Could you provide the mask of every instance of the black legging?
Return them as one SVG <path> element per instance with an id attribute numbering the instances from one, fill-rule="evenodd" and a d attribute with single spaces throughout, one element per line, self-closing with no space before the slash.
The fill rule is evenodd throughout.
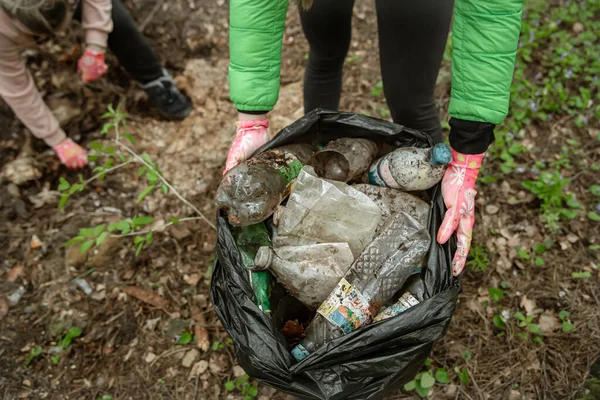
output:
<path id="1" fill-rule="evenodd" d="M 440 120 L 435 105 L 434 90 L 449 31 L 454 4 L 454 0 L 376 0 L 379 35 L 379 45 L 384 93 L 394 122 L 426 132 L 437 142 L 442 141 Z M 304 91 L 305 113 L 317 108 L 338 110 L 341 91 L 343 65 L 350 45 L 352 12 L 354 0 L 316 0 L 310 10 L 301 12 L 302 27 L 310 46 L 309 58 L 305 72 Z"/>
<path id="2" fill-rule="evenodd" d="M 113 31 L 109 34 L 108 41 L 108 47 L 115 55 L 121 65 L 133 79 L 142 84 L 145 84 L 161 77 L 163 73 L 159 58 L 149 45 L 137 27 L 129 13 L 120 0 L 112 0 L 112 7 Z M 81 3 L 79 3 L 74 14 L 74 19 L 81 20 Z"/>

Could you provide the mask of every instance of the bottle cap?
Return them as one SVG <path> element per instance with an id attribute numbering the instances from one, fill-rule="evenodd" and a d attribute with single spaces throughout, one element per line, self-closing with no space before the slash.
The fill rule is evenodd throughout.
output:
<path id="1" fill-rule="evenodd" d="M 256 270 L 261 270 L 269 268 L 273 260 L 274 251 L 271 247 L 267 246 L 261 246 L 258 250 L 254 260 L 254 266 Z"/>
<path id="2" fill-rule="evenodd" d="M 452 153 L 450 148 L 446 144 L 442 143 L 438 143 L 432 148 L 430 160 L 431 164 L 438 166 L 445 165 L 449 164 L 452 158 Z"/>

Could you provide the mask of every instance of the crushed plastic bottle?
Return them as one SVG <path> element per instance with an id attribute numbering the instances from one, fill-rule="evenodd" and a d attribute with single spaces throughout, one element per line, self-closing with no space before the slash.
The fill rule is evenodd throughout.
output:
<path id="1" fill-rule="evenodd" d="M 277 234 L 284 236 L 292 236 L 315 241 L 321 243 L 348 243 L 355 257 L 359 255 L 372 239 L 381 219 L 381 210 L 369 197 L 350 186 L 341 182 L 325 180 L 317 177 L 312 167 L 305 166 L 299 174 L 286 206 L 279 206 L 273 217 L 273 221 L 277 228 Z"/>
<path id="2" fill-rule="evenodd" d="M 327 243 L 303 246 L 291 246 L 274 249 L 266 246 L 259 248 L 255 261 L 255 268 L 268 268 L 282 285 L 296 298 L 311 310 L 316 310 L 348 270 L 355 259 L 347 243 Z"/>
<path id="3" fill-rule="evenodd" d="M 381 321 L 395 316 L 418 304 L 423 301 L 424 289 L 422 278 L 418 275 L 413 275 L 408 281 L 402 291 L 403 293 L 396 302 L 388 307 L 383 307 L 374 319 L 373 322 Z"/>
<path id="4" fill-rule="evenodd" d="M 370 166 L 374 161 L 378 151 L 378 146 L 376 143 L 366 139 L 350 138 L 342 138 L 329 142 L 325 148 L 314 155 L 310 163 L 319 177 L 345 182 L 352 180 L 368 171 Z"/>
<path id="5" fill-rule="evenodd" d="M 292 355 L 299 361 L 305 358 L 325 343 L 335 338 L 351 332 L 372 321 L 382 307 L 391 300 L 411 275 L 419 272 L 431 241 L 427 228 L 403 211 L 390 218 L 382 231 L 355 261 L 352 266 L 319 308 L 316 316 L 306 329 L 306 337 L 292 351 Z"/>
<path id="6" fill-rule="evenodd" d="M 369 171 L 369 179 L 370 183 L 378 186 L 385 186 L 406 191 L 426 190 L 432 187 L 442 179 L 447 165 L 451 160 L 451 151 L 449 147 L 442 143 L 440 143 L 431 148 L 400 148 L 390 153 L 376 161 L 371 167 Z"/>
<path id="7" fill-rule="evenodd" d="M 261 310 L 265 312 L 271 312 L 270 296 L 272 285 L 272 277 L 269 271 L 252 271 L 255 267 L 254 260 L 258 251 L 261 246 L 268 246 L 272 244 L 267 230 L 263 223 L 231 229 L 237 244 L 240 251 L 242 263 L 248 271 L 250 280 L 255 296 L 256 303 Z"/>
<path id="8" fill-rule="evenodd" d="M 421 225 L 427 225 L 430 211 L 430 207 L 426 202 L 411 194 L 400 191 L 396 189 L 365 184 L 357 184 L 352 186 L 366 195 L 377 204 L 382 211 L 382 218 L 378 230 L 382 227 L 390 216 L 400 212 L 405 212 L 409 215 L 417 220 Z"/>
<path id="9" fill-rule="evenodd" d="M 313 146 L 306 144 L 293 144 L 265 151 L 233 168 L 226 173 L 221 182 L 217 191 L 216 200 L 218 208 L 227 210 L 229 222 L 235 226 L 245 226 L 262 222 L 268 218 L 289 193 L 291 186 L 305 163 L 309 162 L 315 150 Z"/>

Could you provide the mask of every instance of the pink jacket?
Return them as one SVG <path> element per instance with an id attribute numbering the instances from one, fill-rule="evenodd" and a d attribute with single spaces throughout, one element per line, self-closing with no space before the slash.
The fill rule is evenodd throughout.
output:
<path id="1" fill-rule="evenodd" d="M 62 142 L 66 137 L 57 120 L 44 102 L 41 95 L 35 85 L 32 76 L 26 69 L 20 53 L 22 47 L 35 46 L 31 32 L 24 26 L 0 9 L 0 95 L 12 109 L 17 116 L 36 137 L 42 139 L 50 146 L 54 146 Z M 109 34 L 112 30 L 113 26 L 111 15 L 112 7 L 112 0 L 82 0 L 82 25 L 85 32 L 86 44 L 100 46 L 106 48 Z"/>

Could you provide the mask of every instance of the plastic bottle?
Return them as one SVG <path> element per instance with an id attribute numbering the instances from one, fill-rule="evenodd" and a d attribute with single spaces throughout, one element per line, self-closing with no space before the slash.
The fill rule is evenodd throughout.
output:
<path id="1" fill-rule="evenodd" d="M 413 275 L 408 281 L 402 290 L 402 294 L 396 302 L 388 307 L 381 308 L 381 310 L 373 320 L 375 322 L 381 321 L 395 316 L 418 304 L 423 301 L 424 289 L 422 278 L 418 275 Z"/>
<path id="2" fill-rule="evenodd" d="M 376 143 L 366 139 L 348 138 L 341 138 L 328 143 L 326 147 L 314 155 L 310 163 L 319 177 L 345 182 L 347 182 L 359 176 L 368 171 L 370 166 L 374 161 L 378 151 L 378 147 Z"/>
<path id="3" fill-rule="evenodd" d="M 289 193 L 290 188 L 304 164 L 310 161 L 315 148 L 307 144 L 295 144 L 265 151 L 242 163 L 228 171 L 223 178 L 217 191 L 216 200 L 218 208 L 227 210 L 229 222 L 235 226 L 244 226 L 262 222 L 268 218 Z"/>
<path id="4" fill-rule="evenodd" d="M 401 148 L 390 153 L 376 161 L 371 167 L 369 171 L 369 182 L 378 186 L 385 186 L 406 191 L 426 190 L 432 187 L 442 179 L 447 165 L 451 160 L 451 150 L 447 145 L 440 143 L 431 148 Z"/>
<path id="5" fill-rule="evenodd" d="M 264 246 L 258 250 L 255 260 L 255 268 L 268 268 L 282 285 L 295 297 L 306 306 L 312 310 L 316 310 L 329 294 L 349 268 L 354 260 L 352 253 L 347 243 L 329 243 L 304 246 L 288 246 L 275 249 Z"/>
<path id="6" fill-rule="evenodd" d="M 382 231 L 355 261 L 352 266 L 319 308 L 316 316 L 306 329 L 306 338 L 292 350 L 292 354 L 299 362 L 326 342 L 336 337 L 349 333 L 370 322 L 382 307 L 392 299 L 410 276 L 419 271 L 430 245 L 430 237 L 426 228 L 403 211 L 388 219 L 388 223 Z"/>
<path id="7" fill-rule="evenodd" d="M 381 211 L 374 202 L 365 195 L 347 184 L 341 182 L 325 180 L 317 177 L 312 168 L 306 165 L 300 172 L 286 206 L 279 206 L 273 217 L 273 222 L 277 227 L 277 235 L 298 237 L 322 243 L 348 243 L 355 257 L 359 255 L 362 251 L 373 238 L 381 217 Z"/>
<path id="8" fill-rule="evenodd" d="M 423 225 L 427 224 L 431 207 L 426 202 L 411 194 L 400 191 L 396 189 L 365 184 L 357 184 L 352 186 L 357 190 L 367 195 L 382 211 L 382 218 L 378 230 L 382 227 L 390 216 L 399 212 L 405 212 Z"/>
<path id="9" fill-rule="evenodd" d="M 270 296 L 272 285 L 272 277 L 269 271 L 252 271 L 255 267 L 254 260 L 258 251 L 261 246 L 269 246 L 271 243 L 267 229 L 263 223 L 241 227 L 234 227 L 232 230 L 237 246 L 240 251 L 242 263 L 248 271 L 250 280 L 255 296 L 256 303 L 263 312 L 271 312 L 270 300 Z"/>

